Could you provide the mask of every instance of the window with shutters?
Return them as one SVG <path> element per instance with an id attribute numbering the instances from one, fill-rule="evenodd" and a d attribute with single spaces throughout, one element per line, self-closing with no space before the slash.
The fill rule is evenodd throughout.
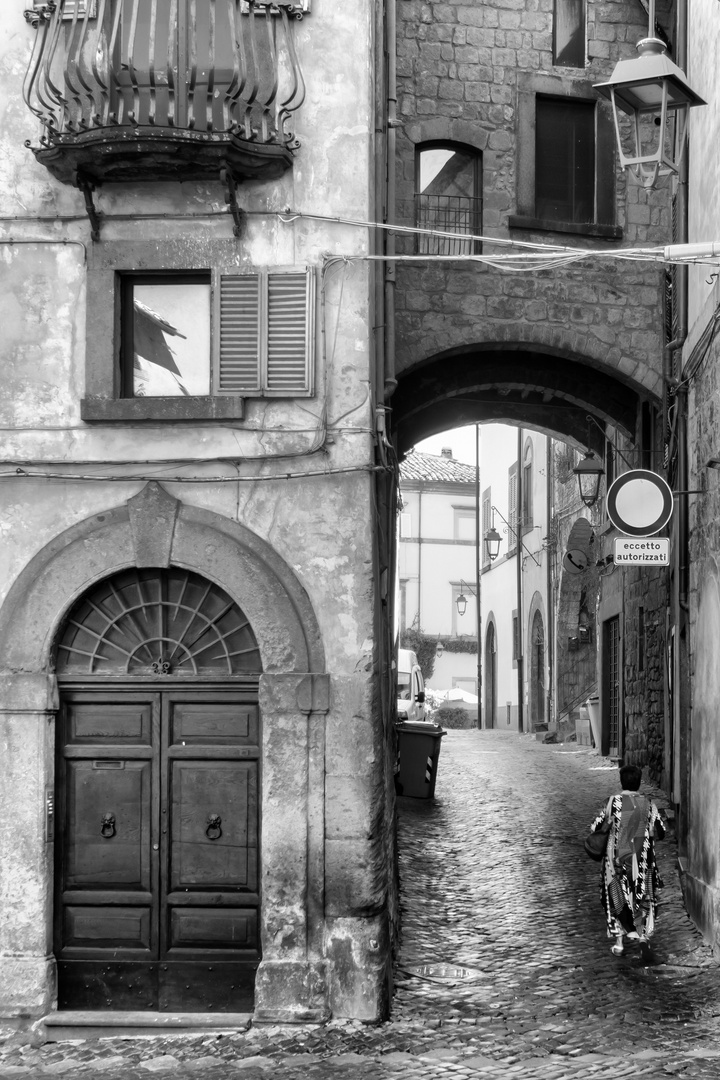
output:
<path id="1" fill-rule="evenodd" d="M 242 419 L 246 397 L 307 397 L 314 393 L 314 273 L 310 267 L 266 268 L 241 273 L 231 270 L 232 262 L 223 261 L 218 269 L 156 269 L 142 251 L 136 261 L 149 268 L 138 273 L 113 265 L 88 274 L 88 360 L 86 374 L 87 397 L 82 402 L 82 419 L 89 421 L 185 420 Z"/>
<path id="2" fill-rule="evenodd" d="M 517 546 L 518 532 L 518 463 L 516 462 L 511 467 L 508 472 L 508 521 L 509 525 L 508 546 L 509 551 Z"/>
<path id="3" fill-rule="evenodd" d="M 483 541 L 492 527 L 492 513 L 491 488 L 486 488 L 482 495 L 482 523 L 481 528 Z M 490 563 L 489 556 L 487 550 L 487 545 L 483 542 L 481 548 L 483 565 Z"/>

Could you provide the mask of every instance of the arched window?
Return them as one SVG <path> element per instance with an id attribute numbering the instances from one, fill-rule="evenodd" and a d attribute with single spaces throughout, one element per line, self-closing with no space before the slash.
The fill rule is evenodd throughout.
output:
<path id="1" fill-rule="evenodd" d="M 416 224 L 417 228 L 470 235 L 479 235 L 482 227 L 482 162 L 480 153 L 462 144 L 452 143 L 432 142 L 418 146 L 416 154 Z M 478 242 L 447 237 L 418 235 L 418 253 L 439 254 L 470 254 L 480 250 Z"/>

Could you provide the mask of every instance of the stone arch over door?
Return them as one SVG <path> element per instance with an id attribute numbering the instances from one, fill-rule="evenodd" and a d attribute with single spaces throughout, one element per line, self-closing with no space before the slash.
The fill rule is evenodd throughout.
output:
<path id="1" fill-rule="evenodd" d="M 46 799 L 52 796 L 54 768 L 54 718 L 59 702 L 53 655 L 58 632 L 72 606 L 96 583 L 131 567 L 181 567 L 214 582 L 243 610 L 253 628 L 260 657 L 259 701 L 263 724 L 262 756 L 265 763 L 261 801 L 263 854 L 261 933 L 263 956 L 256 983 L 256 1017 L 271 1020 L 320 1020 L 328 1017 L 327 990 L 320 935 L 308 931 L 308 910 L 322 911 L 323 867 L 324 800 L 318 779 L 324 774 L 324 743 L 321 734 L 330 696 L 320 629 L 308 595 L 286 563 L 269 544 L 242 525 L 214 513 L 180 503 L 153 482 L 126 503 L 76 524 L 41 550 L 17 578 L 0 612 L 0 719 L 7 748 L 3 811 L 9 824 L 0 852 L 8 878 L 23 884 L 23 900 L 0 942 L 0 996 L 9 1010 L 38 1016 L 52 1007 L 55 979 L 52 959 L 51 846 L 47 841 L 52 823 L 45 811 Z M 22 846 L 9 840 L 22 834 Z"/>

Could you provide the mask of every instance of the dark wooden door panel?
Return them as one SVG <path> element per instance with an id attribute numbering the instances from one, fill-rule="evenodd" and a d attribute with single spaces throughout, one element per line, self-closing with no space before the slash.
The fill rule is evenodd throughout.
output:
<path id="1" fill-rule="evenodd" d="M 168 1009 L 233 1011 L 253 1008 L 254 980 L 259 958 L 259 720 L 257 704 L 234 691 L 159 690 L 156 683 L 147 691 L 70 691 L 58 731 L 58 803 L 56 948 L 60 986 L 60 1008 Z"/>
<path id="2" fill-rule="evenodd" d="M 139 701 L 120 704 L 116 701 L 91 700 L 86 702 L 74 701 L 68 704 L 67 711 L 68 724 L 67 739 L 68 744 L 119 745 L 128 744 L 150 746 L 152 741 L 151 724 L 152 710 L 151 703 Z"/>
<path id="3" fill-rule="evenodd" d="M 257 763 L 242 761 L 171 761 L 170 788 L 171 830 L 169 886 L 170 891 L 188 889 L 257 890 Z"/>
<path id="4" fill-rule="evenodd" d="M 194 744 L 232 746 L 258 742 L 258 713 L 256 707 L 232 702 L 220 702 L 214 701 L 202 702 L 172 701 L 171 713 L 170 745 L 190 745 Z"/>
<path id="5" fill-rule="evenodd" d="M 157 963 L 145 963 L 97 961 L 72 961 L 58 960 L 58 1009 L 82 1010 L 111 1009 L 127 1011 L 158 1009 L 159 1005 Z"/>
<path id="6" fill-rule="evenodd" d="M 228 963 L 211 960 L 207 963 L 179 962 L 167 962 L 160 965 L 162 977 L 158 993 L 158 1008 L 162 1010 L 172 1010 L 194 1012 L 248 1012 L 254 1009 L 254 986 L 258 961 L 244 963 Z"/>
<path id="7" fill-rule="evenodd" d="M 151 933 L 151 909 L 149 905 L 144 907 L 98 906 L 68 906 L 64 910 L 63 956 L 69 958 L 73 952 L 88 956 L 90 950 L 137 951 L 137 959 L 150 958 L 152 946 Z"/>
<path id="8" fill-rule="evenodd" d="M 234 953 L 249 950 L 247 958 L 254 959 L 258 946 L 258 928 L 257 909 L 228 908 L 176 907 L 170 910 L 169 950 L 186 949 L 221 950 Z"/>
<path id="9" fill-rule="evenodd" d="M 151 889 L 151 763 L 146 761 L 120 761 L 121 768 L 110 770 L 102 768 L 103 760 L 67 760 L 66 782 L 67 798 L 66 824 L 67 834 L 64 886 L 70 890 L 85 887 L 135 888 L 147 891 Z"/>

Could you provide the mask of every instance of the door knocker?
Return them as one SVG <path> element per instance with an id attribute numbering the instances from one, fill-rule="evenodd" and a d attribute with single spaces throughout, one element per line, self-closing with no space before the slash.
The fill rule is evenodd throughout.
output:
<path id="1" fill-rule="evenodd" d="M 206 835 L 210 840 L 216 840 L 222 835 L 221 822 L 221 816 L 215 813 L 208 814 L 207 822 Z"/>
<path id="2" fill-rule="evenodd" d="M 106 838 L 110 838 L 116 835 L 115 822 L 115 815 L 109 812 L 103 815 L 101 825 L 101 835 Z"/>

